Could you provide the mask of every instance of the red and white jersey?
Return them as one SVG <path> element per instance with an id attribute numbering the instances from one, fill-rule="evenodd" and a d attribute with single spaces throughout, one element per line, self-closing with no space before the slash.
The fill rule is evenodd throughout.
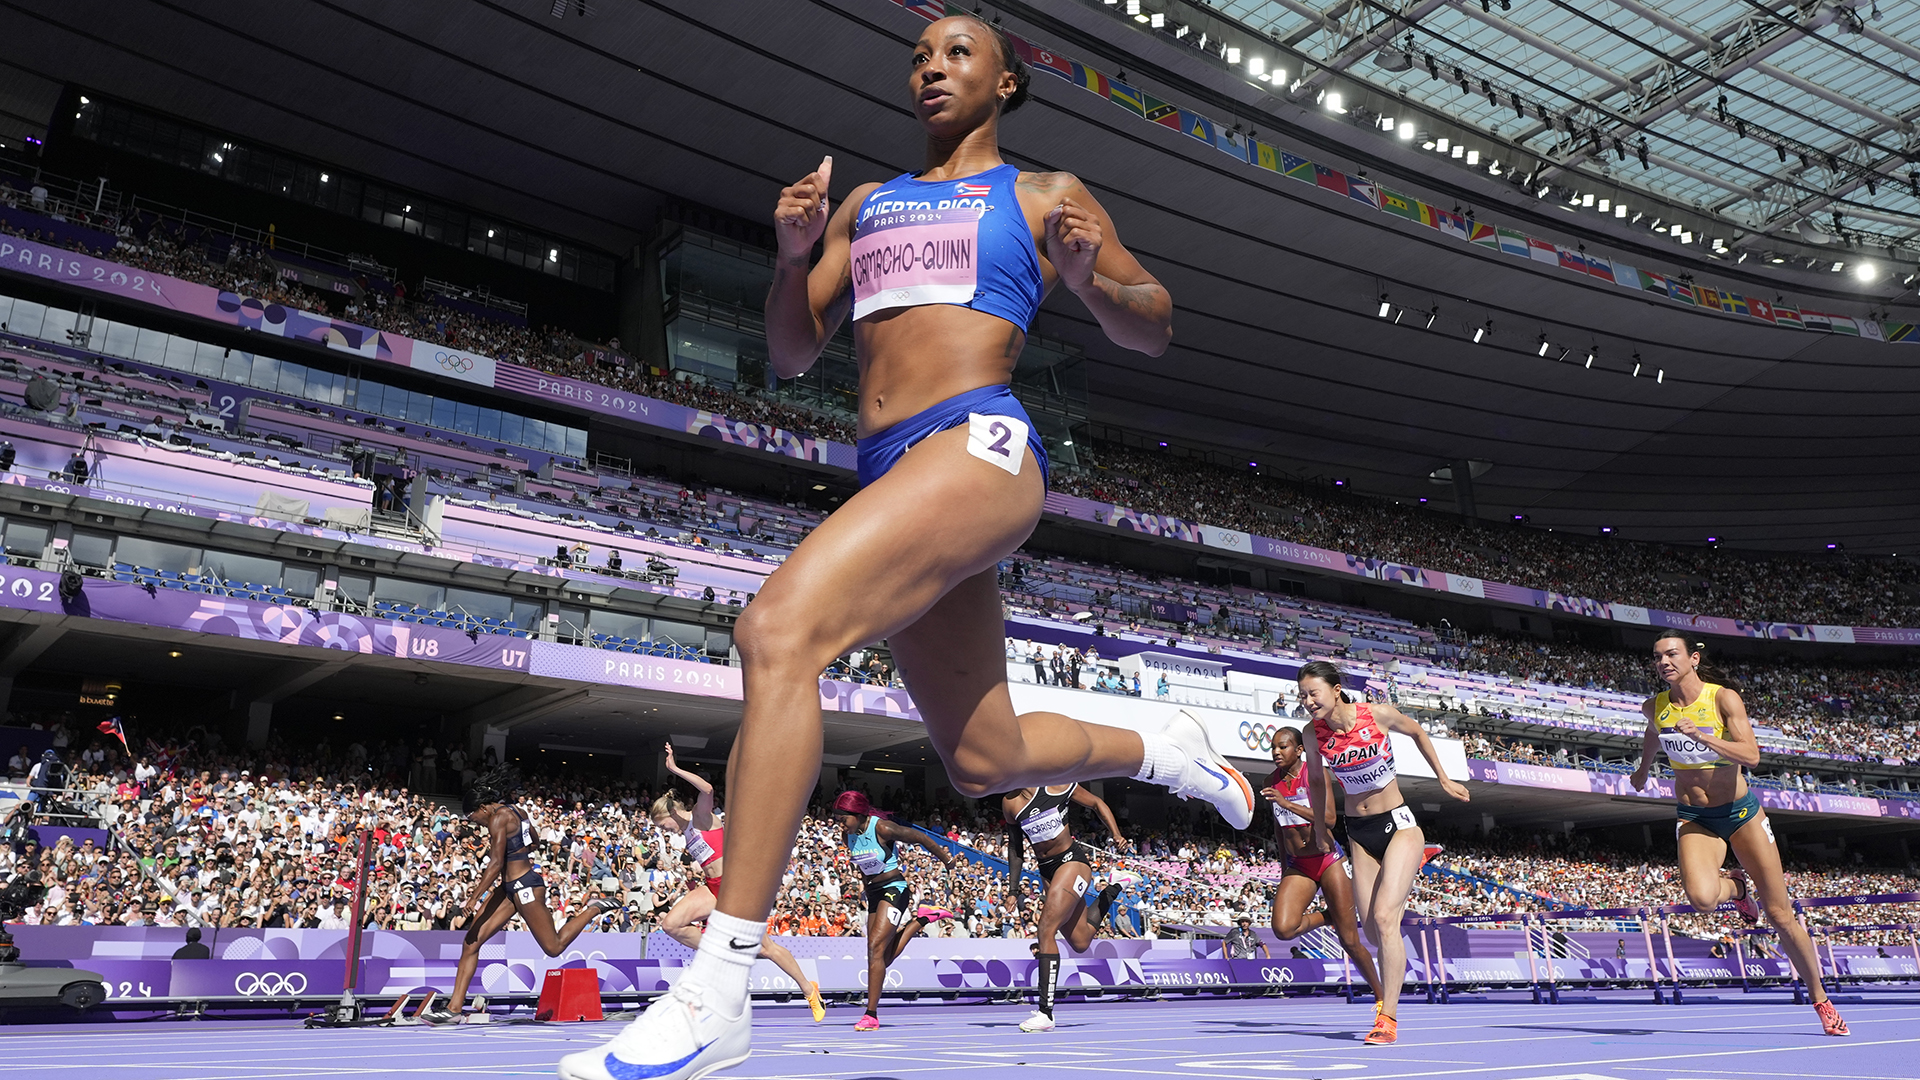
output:
<path id="1" fill-rule="evenodd" d="M 1282 798 L 1297 805 L 1309 805 L 1306 786 L 1306 770 L 1303 764 L 1291 781 L 1276 772 L 1270 786 L 1278 792 Z M 1282 829 L 1307 825 L 1311 822 L 1274 802 L 1271 807 L 1277 827 Z"/>
<path id="2" fill-rule="evenodd" d="M 689 827 L 684 834 L 686 850 L 703 868 L 723 858 L 724 834 L 723 829 L 701 830 Z"/>
<path id="3" fill-rule="evenodd" d="M 1360 703 L 1355 706 L 1356 714 L 1354 726 L 1346 732 L 1335 732 L 1317 717 L 1313 722 L 1314 734 L 1325 764 L 1336 776 L 1345 792 L 1351 794 L 1377 790 L 1394 780 L 1397 774 L 1391 743 L 1387 732 L 1374 720 L 1370 704 Z"/>

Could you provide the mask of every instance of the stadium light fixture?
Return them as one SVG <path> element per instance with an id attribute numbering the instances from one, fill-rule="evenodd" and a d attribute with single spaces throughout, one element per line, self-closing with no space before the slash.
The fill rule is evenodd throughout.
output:
<path id="1" fill-rule="evenodd" d="M 1378 317 L 1385 317 L 1391 312 L 1391 306 L 1387 293 L 1382 293 L 1380 297 L 1380 303 L 1378 311 Z"/>
<path id="2" fill-rule="evenodd" d="M 1480 159 L 1480 153 L 1477 149 L 1466 151 L 1465 160 L 1467 165 L 1472 166 L 1478 166 Z"/>
<path id="3" fill-rule="evenodd" d="M 1154 13 L 1149 16 L 1149 24 L 1151 28 L 1158 29 L 1164 28 L 1165 24 L 1165 16 L 1161 13 Z"/>
<path id="4" fill-rule="evenodd" d="M 1693 243 L 1694 235 L 1691 230 L 1683 230 L 1680 235 L 1681 244 L 1689 244 Z"/>
<path id="5" fill-rule="evenodd" d="M 1591 348 L 1587 354 L 1584 369 L 1591 369 L 1597 353 L 1597 347 Z"/>
<path id="6" fill-rule="evenodd" d="M 1621 219 L 1626 219 L 1629 213 L 1628 208 L 1625 203 L 1617 203 L 1614 207 L 1614 217 Z"/>
<path id="7" fill-rule="evenodd" d="M 1878 276 L 1878 267 L 1870 261 L 1864 260 L 1854 266 L 1854 274 L 1857 279 L 1863 282 L 1872 283 Z"/>
<path id="8" fill-rule="evenodd" d="M 1461 159 L 1465 154 L 1465 147 L 1457 143 L 1453 145 L 1450 156 L 1455 159 Z"/>
<path id="9" fill-rule="evenodd" d="M 1706 538 L 1708 543 L 1717 543 L 1719 539 L 1717 536 L 1710 536 Z"/>
<path id="10" fill-rule="evenodd" d="M 1141 13 L 1140 4 L 1140 0 L 1126 0 L 1124 8 L 1127 15 L 1132 16 L 1136 16 Z"/>
<path id="11" fill-rule="evenodd" d="M 1247 64 L 1247 69 L 1250 74 L 1257 77 L 1263 75 L 1266 70 L 1266 61 L 1264 57 L 1256 56 L 1248 57 Z"/>
<path id="12" fill-rule="evenodd" d="M 1490 318 L 1484 325 L 1475 329 L 1472 340 L 1476 344 L 1480 343 L 1492 332 L 1492 321 Z"/>
<path id="13" fill-rule="evenodd" d="M 330 182 L 330 177 L 328 173 L 322 172 L 319 177 L 319 182 L 324 184 Z"/>
<path id="14" fill-rule="evenodd" d="M 1656 382 L 1658 384 L 1663 384 L 1664 380 L 1664 369 L 1657 369 Z"/>
<path id="15" fill-rule="evenodd" d="M 1225 49 L 1225 60 L 1231 65 L 1236 65 L 1240 62 L 1241 56 L 1241 50 L 1236 46 L 1230 46 Z"/>
<path id="16" fill-rule="evenodd" d="M 1381 116 L 1379 125 L 1381 130 L 1390 132 L 1396 127 L 1396 121 L 1394 117 L 1386 116 Z"/>
<path id="17" fill-rule="evenodd" d="M 1436 303 L 1430 310 L 1424 328 L 1430 330 L 1437 318 L 1439 307 Z"/>
<path id="18" fill-rule="evenodd" d="M 549 253 L 548 260 L 550 262 L 558 262 L 559 252 L 557 248 L 552 248 Z"/>
<path id="19" fill-rule="evenodd" d="M 1422 148 L 1426 150 L 1437 150 L 1437 143 L 1433 140 L 1428 140 L 1422 143 Z"/>
<path id="20" fill-rule="evenodd" d="M 1595 195 L 1592 193 L 1586 193 L 1581 196 L 1581 203 L 1582 207 L 1590 208 L 1595 205 Z"/>
<path id="21" fill-rule="evenodd" d="M 1538 355 L 1543 358 L 1549 350 L 1550 344 L 1546 334 L 1542 333 L 1539 337 L 1539 342 Z"/>
<path id="22" fill-rule="evenodd" d="M 1602 534 L 1611 534 L 1613 531 L 1613 527 L 1604 525 L 1599 527 L 1599 532 Z"/>
<path id="23" fill-rule="evenodd" d="M 1400 139 L 1407 141 L 1413 140 L 1415 133 L 1415 128 L 1412 122 L 1400 122 L 1397 134 Z"/>
<path id="24" fill-rule="evenodd" d="M 1834 272 L 1841 271 L 1845 265 L 1843 261 L 1837 261 L 1832 264 L 1831 271 Z"/>
<path id="25" fill-rule="evenodd" d="M 1326 96 L 1325 103 L 1327 110 L 1334 113 L 1344 114 L 1347 110 L 1343 107 L 1343 96 L 1338 92 L 1329 92 Z"/>
<path id="26" fill-rule="evenodd" d="M 1632 373 L 1632 377 L 1637 378 L 1642 368 L 1642 363 L 1636 360 Z"/>
<path id="27" fill-rule="evenodd" d="M 1435 149 L 1440 152 L 1444 153 L 1449 151 L 1451 147 L 1451 140 L 1447 137 L 1439 137 L 1435 143 Z"/>
<path id="28" fill-rule="evenodd" d="M 1599 199 L 1596 207 L 1599 212 L 1606 213 L 1611 210 L 1611 201 L 1606 198 Z"/>

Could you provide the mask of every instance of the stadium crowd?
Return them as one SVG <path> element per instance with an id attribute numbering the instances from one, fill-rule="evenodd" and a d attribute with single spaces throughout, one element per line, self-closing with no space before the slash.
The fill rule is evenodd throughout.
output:
<path id="1" fill-rule="evenodd" d="M 1711 547 L 1684 547 L 1568 535 L 1533 528 L 1466 524 L 1453 515 L 1311 487 L 1254 471 L 1234 469 L 1167 452 L 1105 444 L 1082 455 L 1091 467 L 1055 470 L 1049 481 L 1055 490 L 1159 514 L 1427 568 L 1594 599 L 1679 611 L 1702 611 L 1745 619 L 1839 625 L 1914 625 L 1920 621 L 1920 569 L 1894 560 L 1855 558 L 1748 557 Z"/>
<path id="2" fill-rule="evenodd" d="M 1453 515 L 1340 493 L 1168 452 L 1108 444 L 1081 450 L 1085 466 L 1056 468 L 1049 481 L 1054 490 L 1161 514 L 1402 563 L 1599 600 L 1768 621 L 1844 625 L 1920 626 L 1920 570 L 1895 560 L 1849 557 L 1745 556 L 1711 547 L 1685 547 L 1575 536 L 1516 526 L 1468 525 Z M 856 433 L 847 419 L 780 400 L 772 395 L 656 373 L 637 363 L 606 365 L 584 354 L 577 337 L 553 327 L 539 331 L 435 303 L 428 296 L 409 302 L 403 284 L 368 289 L 343 315 L 364 324 L 533 366 L 538 369 L 812 436 L 853 443 Z M 93 255 L 315 311 L 340 301 L 284 280 L 261 249 L 222 236 L 193 243 L 163 222 L 119 222 L 117 247 Z M 11 227 L 8 231 L 53 243 L 57 238 Z"/>
<path id="3" fill-rule="evenodd" d="M 365 827 L 372 845 L 364 925 L 389 929 L 462 929 L 485 856 L 482 836 L 464 823 L 450 794 L 484 768 L 455 747 L 442 752 L 423 740 L 241 751 L 198 728 L 130 758 L 96 738 L 71 758 L 68 802 L 95 809 L 109 838 L 40 844 L 37 830 L 10 819 L 0 851 L 0 919 L 30 924 L 342 928 L 348 925 L 356 880 L 356 835 Z M 644 930 L 699 879 L 677 836 L 655 826 L 648 813 L 653 790 L 630 780 L 530 776 L 517 801 L 536 824 L 550 905 L 561 919 L 598 894 L 621 897 L 625 907 L 602 918 L 599 929 Z M 1269 828 L 1230 834 L 1186 804 L 1175 804 L 1162 828 L 1125 831 L 1132 850 L 1107 850 L 1090 817 L 1078 830 L 1096 849 L 1096 895 L 1104 931 L 1121 936 L 1161 936 L 1185 926 L 1225 927 L 1244 914 L 1263 924 L 1282 866 Z M 1671 850 L 1628 851 L 1597 845 L 1589 834 L 1450 835 L 1435 831 L 1448 850 L 1419 880 L 1411 909 L 1420 914 L 1457 915 L 1571 906 L 1680 903 Z M 1011 902 L 1005 875 L 1006 836 L 996 802 L 939 802 L 883 790 L 874 797 L 973 854 L 948 873 L 920 849 L 902 849 L 903 865 L 923 902 L 945 904 L 960 914 L 927 930 L 934 937 L 1031 937 L 1038 911 L 1036 882 L 1027 881 L 1024 920 Z M 865 925 L 859 878 L 822 804 L 806 819 L 769 928 L 782 934 L 856 936 Z M 1920 886 L 1912 874 L 1797 861 L 1790 878 L 1800 896 L 1912 891 Z M 1687 916 L 1677 926 L 1695 935 L 1718 936 L 1730 925 L 1722 916 Z M 1143 882 L 1123 888 L 1108 877 L 1120 865 L 1142 872 Z M 1920 920 L 1920 908 L 1875 912 L 1877 921 Z"/>

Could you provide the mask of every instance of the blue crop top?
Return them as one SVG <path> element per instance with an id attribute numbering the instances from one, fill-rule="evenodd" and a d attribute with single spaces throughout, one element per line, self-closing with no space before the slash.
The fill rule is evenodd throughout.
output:
<path id="1" fill-rule="evenodd" d="M 1026 331 L 1046 290 L 1031 230 L 1014 191 L 1019 169 L 1009 163 L 960 180 L 926 181 L 906 173 L 880 186 L 862 202 L 854 219 L 850 260 L 855 320 L 887 309 L 935 304 L 951 304 L 999 316 Z"/>

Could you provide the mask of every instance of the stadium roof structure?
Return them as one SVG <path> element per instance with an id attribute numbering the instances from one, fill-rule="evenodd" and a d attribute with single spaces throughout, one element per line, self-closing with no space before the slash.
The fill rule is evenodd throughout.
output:
<path id="1" fill-rule="evenodd" d="M 1920 244 L 1920 7 L 1867 0 L 1767 3 L 1756 0 L 1412 0 L 1405 4 L 1344 0 L 1322 9 L 1297 0 L 1221 0 L 1208 9 L 1239 23 L 1238 32 L 1216 29 L 1211 42 L 1221 55 L 1234 48 L 1269 67 L 1283 54 L 1298 58 L 1293 77 L 1271 92 L 1291 98 L 1340 76 L 1432 109 L 1492 144 L 1486 157 L 1541 170 L 1535 183 L 1547 187 L 1604 186 L 1690 207 L 1723 224 L 1737 251 L 1819 231 L 1818 245 L 1845 233 L 1881 247 Z M 1172 10 L 1159 29 L 1197 41 Z"/>
<path id="2" fill-rule="evenodd" d="M 1114 348 L 1071 296 L 1049 298 L 1037 329 L 1086 349 L 1094 421 L 1221 450 L 1298 476 L 1346 479 L 1349 489 L 1449 503 L 1431 473 L 1458 460 L 1493 463 L 1475 482 L 1482 517 L 1525 515 L 1534 525 L 1693 543 L 1910 555 L 1920 551 L 1920 492 L 1914 487 L 1920 348 L 1890 340 L 1920 321 L 1914 251 L 1901 246 L 1916 205 L 1896 156 L 1912 146 L 1915 5 L 1847 3 L 1811 10 L 1719 0 L 1647 7 L 1648 0 L 1413 0 L 1407 9 L 1344 0 L 1320 12 L 1299 0 L 1223 0 L 1207 11 L 1178 0 L 980 0 L 980 10 L 1034 46 L 1073 58 L 1034 76 L 1034 100 L 1003 123 L 1003 153 L 1023 168 L 1074 171 L 1113 215 L 1120 235 L 1175 296 L 1175 344 L 1159 359 Z M 921 166 L 922 141 L 907 104 L 908 55 L 925 19 L 894 0 L 740 0 L 724 4 L 526 0 L 297 0 L 264 6 L 140 0 L 34 0 L 0 15 L 0 112 L 28 115 L 74 85 L 621 253 L 647 238 L 668 201 L 697 203 L 750 223 L 767 221 L 778 190 L 833 153 L 835 194 Z M 1174 24 L 1186 16 L 1283 43 L 1291 70 L 1279 92 Z M 1501 175 L 1436 150 L 1441 136 L 1485 147 Z M 1516 117 L 1504 86 L 1586 136 Z M 1246 160 L 1251 139 L 1306 165 L 1287 174 Z M 1115 83 L 1161 103 L 1156 123 L 1109 92 Z M 1755 314 L 1775 307 L 1825 315 L 1802 330 Z M 1644 127 L 1650 167 L 1611 145 Z M 1381 47 L 1407 49 L 1409 71 L 1378 71 Z M 1422 220 L 1384 211 L 1380 191 L 1399 192 Z M 1599 212 L 1599 200 L 1631 203 L 1642 219 Z M 1799 228 L 1840 214 L 1842 237 Z M 1632 287 L 1624 267 L 1656 277 L 1661 291 Z M 1188 118 L 1241 156 L 1180 129 Z"/>

